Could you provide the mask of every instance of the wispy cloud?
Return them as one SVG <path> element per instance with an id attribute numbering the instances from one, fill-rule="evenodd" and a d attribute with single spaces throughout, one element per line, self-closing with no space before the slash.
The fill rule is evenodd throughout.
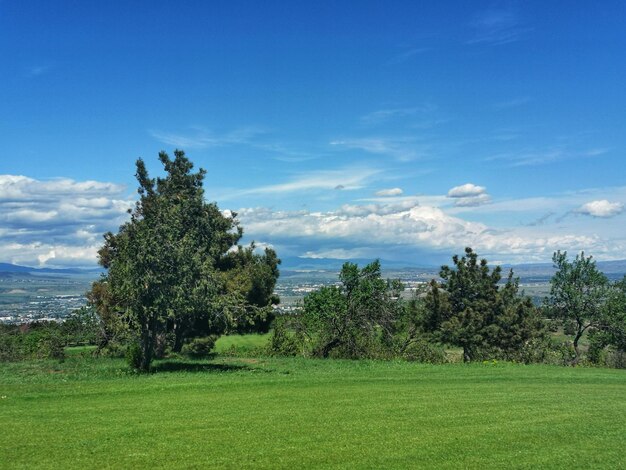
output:
<path id="1" fill-rule="evenodd" d="M 256 137 L 265 133 L 265 131 L 257 127 L 244 127 L 221 134 L 217 134 L 211 131 L 199 128 L 187 133 L 181 133 L 165 132 L 152 130 L 148 132 L 156 139 L 168 145 L 183 149 L 196 149 L 227 146 L 234 145 L 251 144 Z"/>
<path id="2" fill-rule="evenodd" d="M 403 190 L 400 188 L 392 188 L 388 189 L 385 189 L 375 192 L 375 196 L 378 197 L 392 197 L 399 196 L 403 194 Z"/>
<path id="3" fill-rule="evenodd" d="M 391 120 L 411 117 L 417 115 L 425 115 L 429 116 L 439 108 L 432 104 L 425 104 L 421 106 L 403 107 L 382 109 L 365 114 L 359 118 L 360 122 L 365 125 L 377 125 L 385 123 Z"/>
<path id="4" fill-rule="evenodd" d="M 249 195 L 275 194 L 312 191 L 320 191 L 353 190 L 362 188 L 367 181 L 373 176 L 379 174 L 381 170 L 370 168 L 343 168 L 345 169 L 310 172 L 303 175 L 299 175 L 290 181 L 282 183 L 257 187 L 236 191 L 232 191 L 217 199 L 224 200 L 229 200 L 237 197 Z"/>
<path id="5" fill-rule="evenodd" d="M 28 78 L 32 78 L 40 76 L 46 74 L 52 67 L 51 65 L 47 64 L 36 64 L 38 65 L 33 65 L 27 68 L 25 72 L 25 76 Z"/>
<path id="6" fill-rule="evenodd" d="M 528 97 L 519 97 L 504 101 L 502 101 L 493 104 L 493 108 L 497 110 L 503 110 L 507 109 L 516 108 L 527 104 L 532 100 Z"/>
<path id="7" fill-rule="evenodd" d="M 394 118 L 410 116 L 416 114 L 419 108 L 415 107 L 410 108 L 405 108 L 385 109 L 372 112 L 360 117 L 360 122 L 367 125 L 374 125 L 383 123 L 388 121 Z"/>
<path id="8" fill-rule="evenodd" d="M 388 61 L 387 64 L 391 65 L 403 63 L 417 56 L 432 50 L 432 48 L 428 47 L 413 47 L 415 48 L 410 48 L 402 52 L 397 54 Z"/>
<path id="9" fill-rule="evenodd" d="M 355 149 L 364 151 L 373 154 L 389 156 L 399 161 L 404 162 L 412 161 L 427 156 L 427 146 L 416 142 L 414 138 L 394 137 L 371 137 L 369 138 L 354 138 L 331 141 L 329 145 L 347 149 Z"/>
<path id="10" fill-rule="evenodd" d="M 525 225 L 529 227 L 535 227 L 544 225 L 551 217 L 555 215 L 555 214 L 556 213 L 551 211 L 532 221 L 526 224 Z"/>
<path id="11" fill-rule="evenodd" d="M 508 3 L 499 8 L 491 8 L 477 13 L 470 22 L 470 26 L 473 32 L 473 35 L 468 42 L 470 44 L 505 45 L 522 39 L 533 29 L 522 24 L 520 17 L 513 4 Z"/>
<path id="12" fill-rule="evenodd" d="M 567 160 L 590 158 L 598 157 L 607 153 L 610 149 L 602 148 L 594 148 L 584 151 L 571 151 L 563 147 L 553 147 L 542 150 L 529 150 L 517 152 L 507 152 L 491 156 L 484 159 L 486 161 L 503 161 L 508 163 L 508 166 L 514 167 L 535 166 L 545 165 Z"/>

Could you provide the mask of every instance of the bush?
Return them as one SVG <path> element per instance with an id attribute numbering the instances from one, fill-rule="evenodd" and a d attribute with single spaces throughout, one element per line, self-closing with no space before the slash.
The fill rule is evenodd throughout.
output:
<path id="1" fill-rule="evenodd" d="M 281 317 L 276 319 L 274 323 L 274 328 L 267 347 L 267 353 L 272 356 L 297 356 L 300 350 L 297 339 L 294 335 L 290 333 L 287 327 L 287 323 L 285 319 Z"/>
<path id="2" fill-rule="evenodd" d="M 125 357 L 128 349 L 128 344 L 116 341 L 112 341 L 103 346 L 100 346 L 92 353 L 96 356 L 123 358 Z"/>
<path id="3" fill-rule="evenodd" d="M 135 342 L 129 345 L 126 351 L 125 357 L 128 364 L 132 369 L 138 370 L 141 368 L 142 360 L 142 353 L 141 348 L 139 344 Z"/>
<path id="4" fill-rule="evenodd" d="M 605 360 L 605 364 L 609 367 L 620 369 L 626 369 L 626 351 L 616 350 L 609 350 Z"/>
<path id="5" fill-rule="evenodd" d="M 15 325 L 11 325 L 3 326 L 0 332 L 0 361 L 18 361 L 28 359 L 52 359 L 63 360 L 65 356 L 64 352 L 65 340 L 62 334 L 60 326 L 54 322 L 36 322 L 31 324 Z"/>
<path id="6" fill-rule="evenodd" d="M 403 354 L 403 358 L 409 361 L 422 362 L 422 363 L 441 364 L 446 362 L 445 350 L 439 345 L 421 339 L 410 344 L 405 350 Z"/>
<path id="7" fill-rule="evenodd" d="M 217 336 L 213 335 L 209 336 L 194 338 L 188 343 L 184 345 L 182 349 L 182 353 L 192 357 L 205 357 L 209 355 L 215 347 L 215 343 L 217 340 Z"/>

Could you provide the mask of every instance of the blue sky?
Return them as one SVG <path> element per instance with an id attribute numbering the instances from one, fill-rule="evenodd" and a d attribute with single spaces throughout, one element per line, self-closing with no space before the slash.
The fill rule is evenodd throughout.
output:
<path id="1" fill-rule="evenodd" d="M 142 156 L 153 173 L 158 174 L 157 151 L 182 148 L 196 165 L 207 169 L 206 198 L 239 214 L 247 239 L 274 246 L 282 257 L 379 258 L 437 265 L 468 244 L 490 260 L 505 262 L 549 262 L 553 250 L 585 251 L 601 259 L 626 259 L 626 132 L 626 27 L 626 3 L 621 1 L 585 2 L 335 2 L 22 2 L 1 0 L 0 5 L 0 138 L 0 261 L 49 266 L 93 265 L 103 231 L 116 229 L 135 196 L 134 161 Z"/>

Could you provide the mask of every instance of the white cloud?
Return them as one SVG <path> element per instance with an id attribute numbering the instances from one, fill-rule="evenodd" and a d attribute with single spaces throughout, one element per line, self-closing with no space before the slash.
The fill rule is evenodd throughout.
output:
<path id="1" fill-rule="evenodd" d="M 110 230 L 115 231 L 128 216 L 127 211 L 135 203 L 125 195 L 125 186 L 116 184 L 94 181 L 79 182 L 65 178 L 61 178 L 44 181 L 17 175 L 0 175 L 0 225 L 5 230 L 0 230 L 0 260 L 18 264 L 55 266 L 68 265 L 95 266 L 97 250 L 102 241 L 102 234 Z"/>
<path id="2" fill-rule="evenodd" d="M 487 194 L 480 194 L 475 196 L 461 197 L 455 199 L 455 207 L 476 207 L 491 202 L 491 197 Z"/>
<path id="3" fill-rule="evenodd" d="M 558 249 L 573 252 L 583 251 L 593 254 L 596 259 L 622 259 L 626 250 L 626 238 L 619 218 L 595 218 L 591 220 L 580 217 L 559 218 L 558 214 L 573 213 L 589 200 L 617 201 L 626 207 L 626 187 L 594 188 L 544 197 L 504 200 L 478 207 L 451 207 L 449 202 L 486 195 L 486 189 L 473 185 L 452 193 L 466 197 L 451 198 L 446 195 L 401 196 L 393 199 L 382 197 L 363 199 L 357 204 L 345 204 L 333 210 L 321 212 L 305 211 L 276 211 L 264 208 L 242 209 L 239 214 L 248 236 L 257 239 L 273 240 L 279 254 L 300 255 L 308 252 L 322 255 L 332 250 L 351 250 L 358 247 L 363 257 L 402 260 L 429 259 L 438 264 L 467 246 L 471 246 L 488 259 L 497 259 L 507 262 L 549 262 L 553 252 Z M 465 214 L 469 214 L 472 220 L 464 220 Z"/>
<path id="4" fill-rule="evenodd" d="M 624 204 L 617 202 L 610 202 L 605 199 L 603 200 L 596 200 L 584 204 L 576 211 L 579 213 L 592 216 L 594 217 L 605 218 L 613 217 L 620 214 L 624 211 Z"/>
<path id="5" fill-rule="evenodd" d="M 380 197 L 387 197 L 398 196 L 403 194 L 403 190 L 400 188 L 389 188 L 391 189 L 386 189 L 380 190 L 375 193 L 375 196 Z"/>
<path id="6" fill-rule="evenodd" d="M 471 183 L 467 183 L 462 185 L 451 188 L 448 192 L 448 197 L 455 198 L 459 198 L 472 197 L 484 194 L 486 192 L 486 188 L 482 186 L 478 186 Z"/>
<path id="7" fill-rule="evenodd" d="M 491 198 L 486 192 L 486 188 L 482 186 L 478 186 L 471 183 L 467 183 L 462 185 L 451 188 L 448 192 L 447 197 L 455 199 L 455 206 L 460 207 L 475 207 L 490 202 Z"/>
<path id="8" fill-rule="evenodd" d="M 220 200 L 227 200 L 240 196 L 262 194 L 274 194 L 309 191 L 316 190 L 352 190 L 362 188 L 366 181 L 376 174 L 380 173 L 380 170 L 371 168 L 345 168 L 340 170 L 334 170 L 311 172 L 304 175 L 300 175 L 288 182 L 229 192 L 229 193 L 219 197 Z"/>
<path id="9" fill-rule="evenodd" d="M 503 230 L 495 230 L 484 223 L 464 220 L 449 214 L 442 208 L 418 204 L 414 201 L 407 200 L 402 205 L 393 203 L 389 204 L 345 205 L 338 210 L 323 212 L 295 211 L 274 211 L 264 208 L 251 208 L 238 210 L 240 218 L 248 236 L 273 240 L 277 247 L 284 245 L 297 246 L 307 255 L 340 257 L 341 252 L 331 250 L 351 250 L 357 247 L 367 247 L 367 253 L 384 258 L 387 252 L 400 250 L 408 256 L 417 251 L 455 253 L 467 246 L 472 246 L 483 255 L 513 262 L 548 261 L 552 253 L 558 249 L 572 251 L 586 250 L 599 257 L 615 257 L 616 251 L 626 247 L 626 240 L 606 240 L 597 235 L 548 229 L 537 226 L 519 226 Z"/>
<path id="10" fill-rule="evenodd" d="M 42 200 L 63 196 L 72 196 L 87 197 L 91 199 L 99 197 L 105 197 L 118 194 L 126 189 L 123 185 L 93 181 L 77 182 L 71 179 L 65 178 L 57 178 L 49 180 L 38 180 L 24 176 L 18 175 L 0 175 L 0 202 L 13 201 L 25 201 Z"/>

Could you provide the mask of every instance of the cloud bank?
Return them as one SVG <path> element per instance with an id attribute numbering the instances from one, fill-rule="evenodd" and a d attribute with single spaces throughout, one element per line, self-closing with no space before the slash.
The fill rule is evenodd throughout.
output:
<path id="1" fill-rule="evenodd" d="M 0 260 L 32 266 L 95 266 L 97 249 L 102 245 L 102 234 L 109 230 L 115 230 L 127 217 L 127 210 L 133 206 L 133 201 L 125 196 L 125 186 L 112 183 L 93 181 L 78 182 L 67 178 L 62 178 L 42 181 L 20 175 L 0 175 Z"/>

